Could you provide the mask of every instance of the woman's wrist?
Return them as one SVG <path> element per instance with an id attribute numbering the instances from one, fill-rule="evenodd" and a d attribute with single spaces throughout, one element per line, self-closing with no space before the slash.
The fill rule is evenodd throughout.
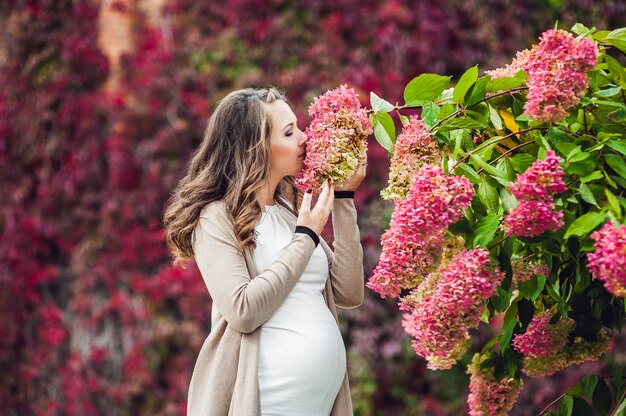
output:
<path id="1" fill-rule="evenodd" d="M 306 226 L 301 225 L 297 225 L 295 229 L 295 233 L 300 233 L 308 235 L 312 239 L 315 244 L 316 248 L 320 241 L 320 240 L 318 235 L 310 228 Z"/>
<path id="2" fill-rule="evenodd" d="M 334 198 L 337 199 L 344 199 L 349 198 L 354 199 L 355 193 L 355 191 L 341 190 L 338 190 L 334 191 Z"/>

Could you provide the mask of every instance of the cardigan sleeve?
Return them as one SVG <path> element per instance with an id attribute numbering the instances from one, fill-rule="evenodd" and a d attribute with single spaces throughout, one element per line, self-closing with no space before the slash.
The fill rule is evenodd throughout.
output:
<path id="1" fill-rule="evenodd" d="M 244 256 L 238 252 L 238 247 L 232 225 L 223 207 L 218 204 L 213 204 L 204 210 L 193 233 L 193 241 L 194 257 L 209 292 L 216 307 L 228 323 L 239 332 L 248 333 L 253 331 L 269 319 L 282 303 L 301 276 L 315 248 L 315 244 L 309 235 L 296 233 L 290 243 L 276 261 L 267 269 L 253 278 L 249 275 Z"/>
<path id="2" fill-rule="evenodd" d="M 360 234 L 357 223 L 357 212 L 352 198 L 336 198 L 333 205 L 332 218 L 334 237 L 334 248 L 331 260 L 331 269 L 330 269 L 333 294 L 337 306 L 344 308 L 353 308 L 358 306 L 363 302 L 364 290 L 363 251 L 360 242 Z"/>

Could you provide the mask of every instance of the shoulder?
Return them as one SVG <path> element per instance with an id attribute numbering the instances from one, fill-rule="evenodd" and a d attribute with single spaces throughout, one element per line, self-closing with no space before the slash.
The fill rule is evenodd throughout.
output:
<path id="1" fill-rule="evenodd" d="M 228 217 L 225 204 L 223 200 L 216 200 L 218 201 L 213 201 L 206 204 L 202 209 L 199 216 L 201 218 L 206 218 L 212 220 L 222 220 Z"/>

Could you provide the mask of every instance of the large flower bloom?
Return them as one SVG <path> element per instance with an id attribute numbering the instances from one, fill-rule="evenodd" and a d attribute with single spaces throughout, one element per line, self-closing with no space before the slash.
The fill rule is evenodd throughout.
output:
<path id="1" fill-rule="evenodd" d="M 468 331 L 478 325 L 483 310 L 488 299 L 495 294 L 505 274 L 492 268 L 488 250 L 477 248 L 470 250 L 463 250 L 455 255 L 437 274 L 430 274 L 417 290 L 418 295 L 403 305 L 405 310 L 412 307 L 411 313 L 406 315 L 403 324 L 406 331 L 415 338 L 412 343 L 413 347 L 417 354 L 426 358 L 430 362 L 429 367 L 435 369 L 450 368 L 463 353 L 469 336 Z"/>
<path id="2" fill-rule="evenodd" d="M 416 174 L 407 198 L 397 203 L 391 218 L 390 227 L 382 236 L 382 253 L 378 264 L 366 286 L 383 296 L 398 297 L 402 288 L 408 289 L 417 286 L 429 272 L 437 269 L 444 239 L 444 234 L 450 224 L 458 220 L 469 205 L 473 195 L 473 188 L 470 182 L 464 177 L 445 175 L 440 167 L 425 164 Z"/>
<path id="3" fill-rule="evenodd" d="M 516 181 L 509 187 L 511 191 L 518 199 L 518 206 L 505 216 L 505 232 L 510 235 L 512 234 L 527 237 L 536 236 L 548 230 L 555 231 L 563 225 L 563 212 L 556 210 L 551 196 L 556 193 L 560 193 L 567 190 L 563 180 L 563 172 L 560 166 L 560 159 L 553 150 L 548 150 L 545 160 L 536 160 L 528 170 L 517 177 Z"/>
<path id="4" fill-rule="evenodd" d="M 362 108 L 354 90 L 344 85 L 315 98 L 309 109 L 309 114 L 312 118 L 311 125 L 304 131 L 307 136 L 305 166 L 302 174 L 297 179 L 297 183 L 302 190 L 310 187 L 316 190 L 329 178 L 333 183 L 341 183 L 350 177 L 354 172 L 360 160 L 364 159 L 367 149 L 367 138 L 372 132 L 372 128 L 369 122 L 366 110 Z"/>
<path id="5" fill-rule="evenodd" d="M 586 361 L 595 360 L 608 351 L 611 341 L 603 328 L 598 335 L 598 339 L 592 342 L 587 341 L 580 337 L 576 337 L 573 341 L 567 344 L 559 351 L 552 355 L 545 357 L 536 358 L 528 356 L 524 358 L 522 372 L 527 375 L 533 377 L 539 377 L 548 376 L 570 366 L 581 364 Z"/>
<path id="6" fill-rule="evenodd" d="M 398 136 L 395 144 L 392 158 L 390 163 L 389 186 L 381 191 L 382 198 L 389 200 L 400 200 L 405 198 L 411 186 L 414 174 L 419 168 L 425 164 L 437 164 L 441 158 L 436 142 L 432 138 L 425 123 L 418 116 L 411 116 L 408 123 L 403 128 L 402 133 Z"/>
<path id="7" fill-rule="evenodd" d="M 563 178 L 564 173 L 560 166 L 560 162 L 562 159 L 557 156 L 553 150 L 547 150 L 545 160 L 537 160 L 522 174 L 517 177 L 515 183 L 510 186 L 511 192 L 519 199 L 527 199 L 542 200 L 556 193 L 561 193 L 567 190 Z"/>
<path id="8" fill-rule="evenodd" d="M 616 296 L 622 297 L 626 297 L 626 225 L 616 225 L 611 222 L 607 222 L 600 230 L 591 234 L 591 238 L 595 240 L 594 251 L 587 254 L 589 269 L 594 277 L 603 281 L 607 290 Z"/>
<path id="9" fill-rule="evenodd" d="M 475 354 L 467 370 L 470 375 L 470 392 L 467 400 L 470 410 L 470 416 L 506 416 L 515 403 L 523 387 L 523 380 L 512 378 L 505 378 L 501 380 L 496 380 L 494 376 L 494 372 L 492 367 L 481 369 L 481 364 L 487 358 L 479 354 Z"/>
<path id="10" fill-rule="evenodd" d="M 542 234 L 545 230 L 556 231 L 563 225 L 563 211 L 555 211 L 554 203 L 550 200 L 544 201 L 526 200 L 524 199 L 519 201 L 518 206 L 505 217 L 505 232 L 510 235 L 516 235 L 526 237 L 530 237 Z"/>
<path id="11" fill-rule="evenodd" d="M 538 45 L 534 46 L 523 67 L 528 77 L 527 82 L 529 89 L 525 106 L 525 113 L 536 120 L 551 123 L 561 121 L 568 115 L 570 110 L 578 103 L 588 85 L 587 72 L 594 68 L 597 63 L 598 51 L 593 41 L 587 38 L 576 39 L 571 33 L 561 30 L 549 30 L 544 32 Z"/>
<path id="12" fill-rule="evenodd" d="M 565 346 L 568 341 L 568 336 L 574 321 L 570 319 L 561 319 L 557 322 L 551 325 L 550 320 L 552 316 L 548 310 L 538 315 L 534 316 L 525 333 L 516 335 L 513 341 L 513 345 L 516 350 L 525 356 L 535 358 L 544 358 L 552 356 L 556 354 Z"/>

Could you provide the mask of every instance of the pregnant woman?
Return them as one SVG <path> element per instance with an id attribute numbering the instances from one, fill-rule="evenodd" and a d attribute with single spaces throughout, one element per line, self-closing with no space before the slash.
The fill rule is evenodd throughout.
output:
<path id="1" fill-rule="evenodd" d="M 222 100 L 211 117 L 202 142 L 190 161 L 187 174 L 179 183 L 165 211 L 164 220 L 168 243 L 173 251 L 176 265 L 194 258 L 213 300 L 211 331 L 200 351 L 190 383 L 187 415 L 192 416 L 226 415 L 303 416 L 353 415 L 346 369 L 345 349 L 337 323 L 336 307 L 351 308 L 359 306 L 364 298 L 362 252 L 353 199 L 355 190 L 365 176 L 366 162 L 362 162 L 349 180 L 337 186 L 325 183 L 316 204 L 312 203 L 312 189 L 301 195 L 293 179 L 303 168 L 307 137 L 298 129 L 296 117 L 280 92 L 273 88 L 239 90 L 231 93 Z M 320 236 L 331 212 L 334 234 L 333 251 Z"/>

